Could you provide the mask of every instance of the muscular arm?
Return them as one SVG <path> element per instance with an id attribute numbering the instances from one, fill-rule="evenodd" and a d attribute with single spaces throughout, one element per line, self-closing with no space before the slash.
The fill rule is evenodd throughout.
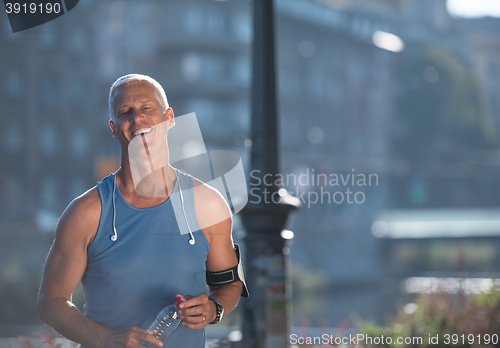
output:
<path id="1" fill-rule="evenodd" d="M 232 220 L 228 219 L 214 226 L 211 235 L 211 247 L 210 252 L 207 258 L 207 269 L 213 272 L 225 270 L 235 266 L 238 262 L 235 251 L 231 234 L 232 228 Z M 210 296 L 218 301 L 224 309 L 224 316 L 230 313 L 237 305 L 242 291 L 242 283 L 240 281 L 220 286 L 210 286 Z M 216 309 L 214 304 L 210 300 L 210 304 L 213 305 L 214 313 L 208 320 L 210 322 L 214 320 L 216 316 Z"/>
<path id="2" fill-rule="evenodd" d="M 195 187 L 195 207 L 198 220 L 210 244 L 210 251 L 207 257 L 206 266 L 208 270 L 213 272 L 225 270 L 235 266 L 238 262 L 234 248 L 232 237 L 232 223 L 231 212 L 228 206 L 220 194 L 202 184 Z M 207 295 L 200 295 L 189 300 L 181 305 L 181 318 L 183 318 L 183 325 L 191 329 L 201 329 L 216 318 L 216 308 L 214 303 L 208 299 Z M 237 305 L 242 291 L 242 283 L 239 281 L 227 285 L 210 287 L 210 296 L 218 301 L 224 309 L 224 316 L 230 313 Z M 206 318 L 205 323 L 202 320 L 201 314 Z M 188 309 L 182 311 L 183 306 Z"/>
<path id="3" fill-rule="evenodd" d="M 139 348 L 138 339 L 159 345 L 159 340 L 148 334 L 143 329 L 135 328 L 114 332 L 86 318 L 72 303 L 72 293 L 80 281 L 85 271 L 87 263 L 87 250 L 98 228 L 101 208 L 99 196 L 96 187 L 84 195 L 74 200 L 64 212 L 57 227 L 55 239 L 48 256 L 38 297 L 37 308 L 40 317 L 44 322 L 69 339 L 90 347 L 134 347 Z"/>

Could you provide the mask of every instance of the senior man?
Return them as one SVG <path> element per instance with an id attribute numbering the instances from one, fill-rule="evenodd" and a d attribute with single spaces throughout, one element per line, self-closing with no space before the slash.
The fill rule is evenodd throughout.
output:
<path id="1" fill-rule="evenodd" d="M 110 124 L 113 136 L 121 145 L 121 167 L 91 189 L 72 201 L 60 217 L 54 242 L 47 258 L 38 299 L 38 312 L 42 320 L 70 340 L 91 348 L 140 348 L 145 341 L 155 346 L 197 348 L 204 347 L 206 325 L 220 321 L 223 316 L 234 309 L 242 295 L 247 296 L 246 286 L 237 276 L 211 283 L 209 296 L 205 295 L 206 280 L 221 274 L 238 274 L 239 254 L 232 241 L 232 222 L 230 209 L 220 194 L 208 185 L 173 167 L 168 163 L 149 175 L 138 185 L 133 176 L 134 169 L 129 154 L 131 142 L 143 139 L 148 159 L 154 156 L 155 144 L 147 143 L 145 137 L 154 130 L 165 129 L 165 136 L 175 123 L 173 110 L 169 107 L 165 92 L 157 81 L 148 76 L 132 74 L 121 77 L 112 85 L 109 96 Z M 189 299 L 180 305 L 180 317 L 183 323 L 163 343 L 145 330 L 161 308 L 172 303 L 181 295 Z M 85 303 L 83 315 L 72 302 L 72 293 L 81 280 L 83 286 Z M 180 196 L 184 220 L 176 218 L 175 208 Z M 168 144 L 164 141 L 156 144 L 168 158 Z M 159 176 L 164 195 L 150 194 L 158 188 Z M 181 232 L 187 226 L 190 235 Z"/>

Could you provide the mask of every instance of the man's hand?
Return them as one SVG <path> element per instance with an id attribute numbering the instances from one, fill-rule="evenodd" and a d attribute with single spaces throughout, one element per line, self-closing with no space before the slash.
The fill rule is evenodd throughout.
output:
<path id="1" fill-rule="evenodd" d="M 132 328 L 111 332 L 111 334 L 106 337 L 105 342 L 100 346 L 107 348 L 145 348 L 138 341 L 148 342 L 158 347 L 163 347 L 163 342 L 162 342 L 151 334 L 146 333 L 146 329 L 141 328 L 137 327 L 132 327 Z"/>
<path id="2" fill-rule="evenodd" d="M 215 305 L 204 293 L 195 297 L 188 295 L 183 296 L 187 300 L 179 305 L 180 310 L 179 311 L 180 317 L 182 321 L 182 325 L 189 329 L 196 330 L 202 329 L 215 319 L 216 315 L 216 309 Z M 182 296 L 180 295 L 176 295 L 176 299 Z"/>

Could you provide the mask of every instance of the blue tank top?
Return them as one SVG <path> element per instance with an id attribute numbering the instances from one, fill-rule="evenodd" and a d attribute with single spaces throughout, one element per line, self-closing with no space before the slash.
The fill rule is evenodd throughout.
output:
<path id="1" fill-rule="evenodd" d="M 193 191 L 194 177 L 179 171 L 178 180 L 170 197 L 162 204 L 148 208 L 135 208 L 127 203 L 116 186 L 115 207 L 113 205 L 114 174 L 110 175 L 97 185 L 102 208 L 98 231 L 88 251 L 88 264 L 82 279 L 84 298 L 84 315 L 89 319 L 111 330 L 118 330 L 136 326 L 147 329 L 162 308 L 175 302 L 175 294 L 190 294 L 195 296 L 206 292 L 206 261 L 210 246 L 196 219 Z M 191 330 L 181 325 L 164 342 L 164 347 L 203 348 L 205 343 L 205 330 Z M 179 183 L 182 190 L 186 215 L 196 241 L 194 245 L 189 244 L 190 235 L 188 234 L 179 196 Z M 117 240 L 113 243 L 113 210 L 116 209 L 116 220 Z M 183 218 L 176 221 L 176 215 Z"/>

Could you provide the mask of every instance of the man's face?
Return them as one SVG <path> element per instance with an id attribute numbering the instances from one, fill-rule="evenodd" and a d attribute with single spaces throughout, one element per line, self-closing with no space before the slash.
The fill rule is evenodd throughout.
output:
<path id="1" fill-rule="evenodd" d="M 147 132 L 155 125 L 168 120 L 173 120 L 173 112 L 170 108 L 165 111 L 161 104 L 159 94 L 154 87 L 149 82 L 143 81 L 134 81 L 118 88 L 114 93 L 113 105 L 114 119 L 110 124 L 114 138 L 118 139 L 122 145 L 127 146 L 134 137 L 139 135 L 143 132 Z"/>

